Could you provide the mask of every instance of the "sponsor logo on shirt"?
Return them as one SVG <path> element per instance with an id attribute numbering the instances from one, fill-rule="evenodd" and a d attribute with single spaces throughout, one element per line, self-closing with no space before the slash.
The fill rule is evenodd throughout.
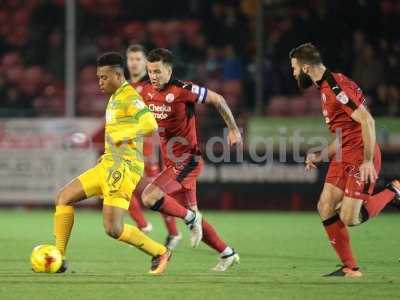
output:
<path id="1" fill-rule="evenodd" d="M 152 103 L 148 105 L 149 109 L 151 110 L 153 114 L 156 119 L 161 120 L 168 118 L 169 114 L 172 110 L 171 106 L 163 104 L 161 105 L 157 105 Z"/>

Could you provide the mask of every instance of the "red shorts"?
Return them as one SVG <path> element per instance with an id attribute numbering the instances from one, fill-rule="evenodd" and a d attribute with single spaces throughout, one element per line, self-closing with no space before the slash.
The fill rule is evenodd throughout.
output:
<path id="1" fill-rule="evenodd" d="M 159 163 L 145 163 L 144 172 L 144 177 L 153 177 L 157 176 L 160 172 L 161 170 Z"/>
<path id="2" fill-rule="evenodd" d="M 161 170 L 159 163 L 145 163 L 144 173 L 141 179 L 138 184 L 137 184 L 133 195 L 139 199 L 141 199 L 141 195 L 144 190 L 148 184 L 150 184 L 155 178 L 155 177 L 159 175 Z"/>
<path id="3" fill-rule="evenodd" d="M 362 162 L 362 159 L 355 163 L 351 163 L 342 161 L 333 161 L 329 164 L 329 168 L 326 177 L 325 182 L 332 184 L 339 188 L 345 192 L 345 196 L 356 199 L 366 200 L 373 192 L 375 184 L 366 183 L 360 180 L 360 175 L 359 168 Z M 381 155 L 380 151 L 376 151 L 374 158 L 374 167 L 378 175 L 381 168 Z"/>
<path id="4" fill-rule="evenodd" d="M 195 158 L 199 156 L 192 156 L 188 161 L 178 166 L 172 166 L 168 167 L 164 170 L 157 176 L 153 182 L 156 185 L 166 194 L 173 197 L 185 207 L 190 207 L 197 206 L 196 191 L 196 184 L 197 178 L 200 174 L 203 168 L 203 161 Z"/>

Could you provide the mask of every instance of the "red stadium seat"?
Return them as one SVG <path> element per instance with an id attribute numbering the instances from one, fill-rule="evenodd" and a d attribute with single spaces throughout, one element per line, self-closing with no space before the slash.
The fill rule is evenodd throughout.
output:
<path id="1" fill-rule="evenodd" d="M 230 81 L 225 81 L 223 84 L 223 93 L 237 96 L 240 96 L 242 92 L 242 84 L 240 80 L 228 80 Z"/>
<path id="2" fill-rule="evenodd" d="M 207 88 L 208 88 L 218 93 L 224 94 L 223 93 L 223 85 L 221 81 L 222 80 L 216 79 L 209 79 L 206 84 Z"/>
<path id="3" fill-rule="evenodd" d="M 1 62 L 1 64 L 2 68 L 6 68 L 4 69 L 10 68 L 17 65 L 22 65 L 22 59 L 20 54 L 16 52 L 10 52 L 3 55 Z"/>
<path id="4" fill-rule="evenodd" d="M 201 23 L 199 20 L 193 19 L 190 19 L 183 21 L 181 28 L 186 36 L 190 36 L 198 32 L 201 28 Z"/>
<path id="5" fill-rule="evenodd" d="M 307 90 L 306 90 L 303 96 L 307 102 L 308 109 L 307 112 L 308 115 L 317 115 L 317 116 L 321 115 L 321 100 L 319 92 L 316 88 L 312 88 Z"/>
<path id="6" fill-rule="evenodd" d="M 146 27 L 147 31 L 151 34 L 161 33 L 163 32 L 164 24 L 162 21 L 156 20 L 152 20 L 148 22 L 147 21 Z"/>
<path id="7" fill-rule="evenodd" d="M 271 116 L 285 116 L 289 115 L 288 107 L 289 105 L 289 101 L 290 101 L 287 97 L 283 96 L 275 96 L 270 99 L 270 100 L 266 110 L 266 115 Z"/>
<path id="8" fill-rule="evenodd" d="M 291 116 L 303 116 L 306 114 L 308 106 L 308 103 L 305 98 L 301 97 L 295 97 L 297 98 L 293 98 L 288 101 L 288 114 Z"/>
<path id="9" fill-rule="evenodd" d="M 14 83 L 18 83 L 23 76 L 24 69 L 23 68 L 21 65 L 16 65 L 10 68 L 5 68 L 4 71 L 5 76 L 7 81 Z"/>
<path id="10" fill-rule="evenodd" d="M 123 30 L 124 36 L 127 40 L 131 41 L 132 40 L 139 41 L 143 40 L 145 36 L 144 27 L 143 23 L 138 21 L 134 21 L 125 25 Z"/>

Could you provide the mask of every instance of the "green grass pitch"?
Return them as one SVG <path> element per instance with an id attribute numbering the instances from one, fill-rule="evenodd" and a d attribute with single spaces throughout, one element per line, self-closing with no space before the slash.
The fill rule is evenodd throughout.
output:
<path id="1" fill-rule="evenodd" d="M 358 279 L 322 278 L 321 275 L 336 268 L 337 260 L 328 243 L 316 213 L 229 213 L 205 212 L 205 216 L 213 223 L 225 239 L 238 250 L 241 256 L 241 264 L 221 275 L 208 271 L 217 261 L 217 254 L 203 245 L 196 250 L 189 247 L 187 230 L 180 224 L 185 238 L 174 254 L 166 274 L 158 277 L 152 277 L 146 274 L 150 265 L 150 258 L 133 248 L 108 238 L 103 231 L 101 213 L 78 210 L 68 253 L 70 268 L 66 274 L 35 274 L 30 270 L 29 255 L 34 245 L 52 242 L 52 211 L 2 211 L 0 213 L 0 300 L 15 299 L 97 299 L 219 299 L 395 299 L 400 299 L 400 262 L 399 214 L 387 214 L 351 230 L 353 246 L 365 276 Z M 149 211 L 148 216 L 155 226 L 152 236 L 159 241 L 164 240 L 165 232 L 159 216 Z"/>

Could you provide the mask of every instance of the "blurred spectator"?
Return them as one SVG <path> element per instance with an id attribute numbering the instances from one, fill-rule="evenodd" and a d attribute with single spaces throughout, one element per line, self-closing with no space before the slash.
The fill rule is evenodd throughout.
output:
<path id="1" fill-rule="evenodd" d="M 242 78 L 242 65 L 240 61 L 237 57 L 232 45 L 227 45 L 224 49 L 224 54 L 222 62 L 223 78 L 225 80 L 241 80 Z"/>
<path id="2" fill-rule="evenodd" d="M 48 37 L 48 43 L 49 47 L 47 63 L 47 68 L 57 79 L 62 80 L 64 79 L 64 69 L 63 67 L 65 63 L 64 60 L 65 55 L 64 50 L 63 39 L 63 35 L 57 31 L 53 31 Z"/>
<path id="3" fill-rule="evenodd" d="M 400 116 L 400 90 L 397 85 L 392 85 L 380 84 L 377 90 L 377 95 L 376 100 L 371 104 L 374 115 L 381 116 Z"/>
<path id="4" fill-rule="evenodd" d="M 372 45 L 368 44 L 364 46 L 364 47 L 355 58 L 356 58 L 353 70 L 352 79 L 356 81 L 364 91 L 367 94 L 372 94 L 375 90 L 379 83 L 383 79 L 384 66 L 382 61 L 380 57 L 376 53 Z"/>

